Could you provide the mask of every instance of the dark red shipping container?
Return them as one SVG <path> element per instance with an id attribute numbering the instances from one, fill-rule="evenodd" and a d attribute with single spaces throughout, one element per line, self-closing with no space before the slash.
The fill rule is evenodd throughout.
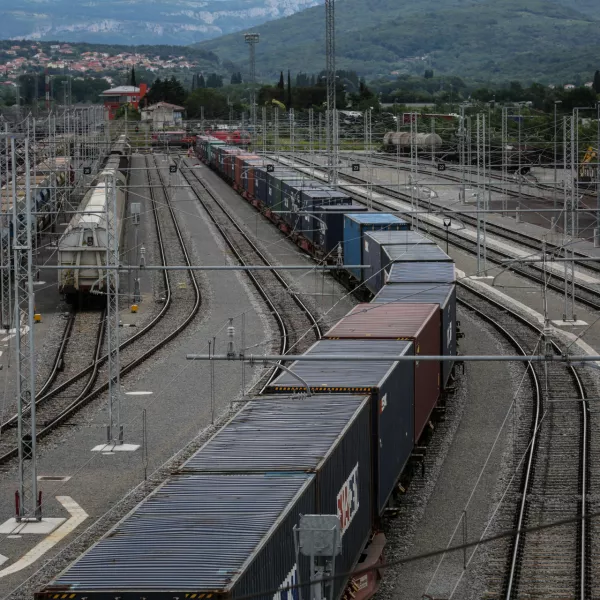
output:
<path id="1" fill-rule="evenodd" d="M 234 158 L 235 162 L 234 177 L 235 183 L 238 188 L 243 188 L 244 184 L 243 180 L 247 175 L 248 168 L 244 163 L 244 161 L 249 160 L 257 160 L 261 158 L 257 155 L 241 153 Z"/>
<path id="2" fill-rule="evenodd" d="M 325 334 L 324 338 L 335 339 L 396 339 L 413 341 L 415 354 L 438 356 L 440 351 L 440 330 L 441 326 L 439 304 L 372 304 L 364 303 L 357 306 Z M 416 443 L 424 429 L 439 398 L 441 376 L 440 363 L 435 361 L 415 361 L 414 373 L 415 398 L 414 403 L 414 439 Z"/>

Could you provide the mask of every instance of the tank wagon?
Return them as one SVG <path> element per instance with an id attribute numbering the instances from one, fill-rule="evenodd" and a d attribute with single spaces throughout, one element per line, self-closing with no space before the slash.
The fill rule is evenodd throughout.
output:
<path id="1" fill-rule="evenodd" d="M 413 451 L 428 435 L 433 414 L 452 379 L 451 368 L 444 370 L 445 363 L 386 359 L 367 363 L 340 361 L 297 361 L 288 368 L 306 384 L 287 372 L 278 376 L 264 394 L 249 402 L 154 493 L 132 511 L 88 551 L 35 595 L 38 600 L 67 597 L 71 600 L 148 600 L 205 599 L 234 600 L 245 595 L 265 600 L 301 597 L 295 590 L 272 594 L 273 590 L 310 582 L 310 560 L 296 552 L 294 535 L 302 514 L 335 515 L 339 522 L 341 552 L 335 559 L 336 574 L 379 564 L 385 542 L 381 516 L 411 473 Z M 311 355 L 358 356 L 375 353 L 390 357 L 456 354 L 455 278 L 444 271 L 441 283 L 406 283 L 396 274 L 383 283 L 375 301 L 357 306 L 306 352 Z M 300 192 L 309 188 L 327 192 L 327 186 L 307 187 L 305 179 L 287 179 L 289 171 L 266 170 L 261 161 L 238 154 L 222 162 L 223 149 L 208 139 L 203 157 L 253 205 L 272 211 L 274 224 L 289 231 L 299 227 L 288 214 L 276 212 L 289 188 Z M 354 579 L 337 579 L 332 590 L 325 584 L 320 596 L 343 600 L 366 600 L 376 592 L 379 575 L 376 568 Z M 332 228 L 340 237 L 334 248 L 357 241 L 360 248 L 368 235 L 376 235 L 385 253 L 385 237 L 363 226 L 368 222 L 338 204 L 326 205 L 340 210 L 340 225 L 350 218 L 353 227 Z M 417 232 L 406 230 L 391 231 L 396 240 L 401 233 L 411 249 L 411 259 L 419 249 L 436 247 Z M 396 266 L 454 266 L 447 262 L 432 262 L 426 251 L 423 261 L 394 262 L 398 258 L 392 251 L 386 255 L 390 274 Z M 316 256 L 318 244 L 301 231 L 298 243 Z M 325 214 L 324 207 L 301 204 L 308 215 Z M 380 220 L 371 224 L 400 224 L 389 216 L 379 212 Z M 347 281 L 361 285 L 350 272 Z M 450 341 L 443 331 L 452 331 Z"/>
<path id="2" fill-rule="evenodd" d="M 116 220 L 116 231 L 120 246 L 124 230 L 123 223 L 126 201 L 126 189 L 130 156 L 130 147 L 126 140 L 120 139 L 111 153 L 103 169 L 94 182 L 82 201 L 77 214 L 73 216 L 58 243 L 58 265 L 62 267 L 74 267 L 59 270 L 59 290 L 70 304 L 93 293 L 105 291 L 105 275 L 102 266 L 106 264 L 106 252 L 108 239 L 107 222 L 107 209 L 113 214 L 113 200 L 110 190 L 106 188 L 114 180 L 116 191 L 116 215 L 112 215 Z"/>

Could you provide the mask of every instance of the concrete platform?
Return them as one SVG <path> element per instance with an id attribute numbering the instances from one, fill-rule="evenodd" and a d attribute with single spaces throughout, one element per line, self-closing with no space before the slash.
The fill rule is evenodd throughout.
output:
<path id="1" fill-rule="evenodd" d="M 51 533 L 67 520 L 64 518 L 44 518 L 40 521 L 17 522 L 15 518 L 11 518 L 0 525 L 0 534 L 9 535 L 25 535 L 29 534 L 42 535 L 47 535 Z"/>

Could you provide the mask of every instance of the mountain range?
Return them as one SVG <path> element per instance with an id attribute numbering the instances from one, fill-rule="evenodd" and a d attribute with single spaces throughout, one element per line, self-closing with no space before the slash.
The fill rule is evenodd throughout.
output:
<path id="1" fill-rule="evenodd" d="M 336 4 L 336 51 L 338 68 L 353 69 L 364 75 L 372 77 L 405 73 L 420 74 L 431 68 L 437 74 L 453 74 L 476 80 L 521 79 L 555 82 L 581 75 L 590 78 L 600 64 L 600 2 L 588 0 L 429 0 L 339 0 Z M 251 30 L 261 34 L 256 52 L 257 72 L 271 78 L 282 69 L 311 72 L 324 68 L 325 19 L 323 6 L 317 6 L 278 20 L 265 23 Z M 214 52 L 223 60 L 227 59 L 238 65 L 247 63 L 247 49 L 235 36 L 227 35 L 198 44 L 200 48 Z"/>
<path id="2" fill-rule="evenodd" d="M 0 0 L 0 39 L 57 40 L 61 41 L 115 44 L 189 44 L 258 25 L 267 21 L 288 15 L 318 4 L 320 0 L 84 0 L 80 2 L 68 0 Z"/>
<path id="3" fill-rule="evenodd" d="M 599 66 L 596 58 L 600 53 L 600 0 L 336 0 L 336 44 L 338 68 L 355 70 L 366 77 L 388 77 L 403 73 L 421 74 L 426 70 L 484 81 L 504 79 L 535 80 L 552 82 L 581 77 L 589 78 Z M 239 32 L 252 31 L 261 35 L 256 51 L 258 77 L 269 79 L 288 69 L 312 73 L 320 71 L 324 66 L 325 21 L 323 0 L 83 0 L 79 3 L 70 0 L 0 0 L 0 38 L 48 40 L 110 44 L 189 44 L 217 54 L 225 70 L 247 72 L 248 50 Z"/>

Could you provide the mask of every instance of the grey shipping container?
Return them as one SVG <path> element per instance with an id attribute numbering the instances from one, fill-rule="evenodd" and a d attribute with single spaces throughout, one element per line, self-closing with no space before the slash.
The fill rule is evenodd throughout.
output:
<path id="1" fill-rule="evenodd" d="M 342 535 L 342 553 L 336 561 L 336 573 L 343 573 L 351 571 L 370 536 L 372 519 L 371 444 L 371 400 L 369 396 L 327 394 L 301 398 L 278 395 L 260 397 L 250 402 L 193 456 L 181 467 L 184 472 L 270 473 L 273 477 L 280 473 L 300 472 L 315 473 L 316 514 L 336 514 L 340 519 Z M 336 582 L 334 597 L 338 597 L 347 583 L 341 579 Z"/>
<path id="2" fill-rule="evenodd" d="M 371 303 L 413 303 L 440 304 L 441 332 L 441 355 L 456 355 L 457 351 L 456 324 L 456 286 L 452 284 L 432 284 L 428 283 L 396 284 L 391 283 L 384 286 L 374 298 Z M 446 361 L 441 364 L 442 376 L 442 384 L 445 389 L 448 385 L 454 362 Z"/>
<path id="3" fill-rule="evenodd" d="M 455 282 L 455 271 L 453 262 L 404 262 L 400 263 L 394 263 L 390 265 L 385 277 L 387 283 L 445 283 L 449 284 Z"/>
<path id="4" fill-rule="evenodd" d="M 368 212 L 367 206 L 354 203 L 353 204 L 341 206 L 321 206 L 316 209 L 313 228 L 314 232 L 313 244 L 325 255 L 337 256 L 337 248 L 343 241 L 344 214 L 349 213 Z"/>
<path id="5" fill-rule="evenodd" d="M 281 180 L 286 179 L 299 179 L 298 173 L 287 167 L 288 168 L 283 167 L 281 168 L 276 168 L 274 172 L 268 172 L 266 176 L 267 190 L 266 189 L 267 195 L 266 203 L 268 207 L 274 210 L 281 210 L 280 203 L 281 198 L 280 185 Z"/>
<path id="6" fill-rule="evenodd" d="M 435 242 L 424 236 L 418 232 L 410 230 L 404 231 L 373 231 L 365 232 L 363 240 L 363 257 L 364 263 L 370 267 L 364 271 L 365 284 L 370 291 L 375 294 L 379 291 L 384 284 L 384 272 L 382 266 L 382 246 L 410 246 L 435 245 Z"/>
<path id="7" fill-rule="evenodd" d="M 301 580 L 306 581 L 308 570 L 305 560 L 297 565 L 294 546 L 293 527 L 299 524 L 300 514 L 314 514 L 314 475 L 296 473 L 274 477 L 266 475 L 194 475 L 174 477 L 143 502 L 79 559 L 37 594 L 36 598 L 53 598 L 56 593 L 68 593 L 68 598 L 77 600 L 119 598 L 123 600 L 175 600 L 206 593 L 232 599 L 266 590 L 272 590 L 297 581 L 299 571 Z"/>
<path id="8" fill-rule="evenodd" d="M 372 398 L 372 451 L 374 459 L 373 478 L 375 485 L 375 504 L 378 514 L 382 512 L 393 489 L 412 451 L 414 426 L 414 364 L 410 362 L 378 361 L 363 363 L 352 361 L 328 361 L 319 362 L 296 361 L 290 366 L 291 372 L 298 374 L 317 393 L 370 393 Z M 400 340 L 362 340 L 322 340 L 314 344 L 305 354 L 312 355 L 364 355 L 376 353 L 384 355 L 414 355 L 414 348 L 411 342 Z M 268 392 L 301 392 L 305 387 L 292 375 L 283 372 L 269 387 Z"/>

